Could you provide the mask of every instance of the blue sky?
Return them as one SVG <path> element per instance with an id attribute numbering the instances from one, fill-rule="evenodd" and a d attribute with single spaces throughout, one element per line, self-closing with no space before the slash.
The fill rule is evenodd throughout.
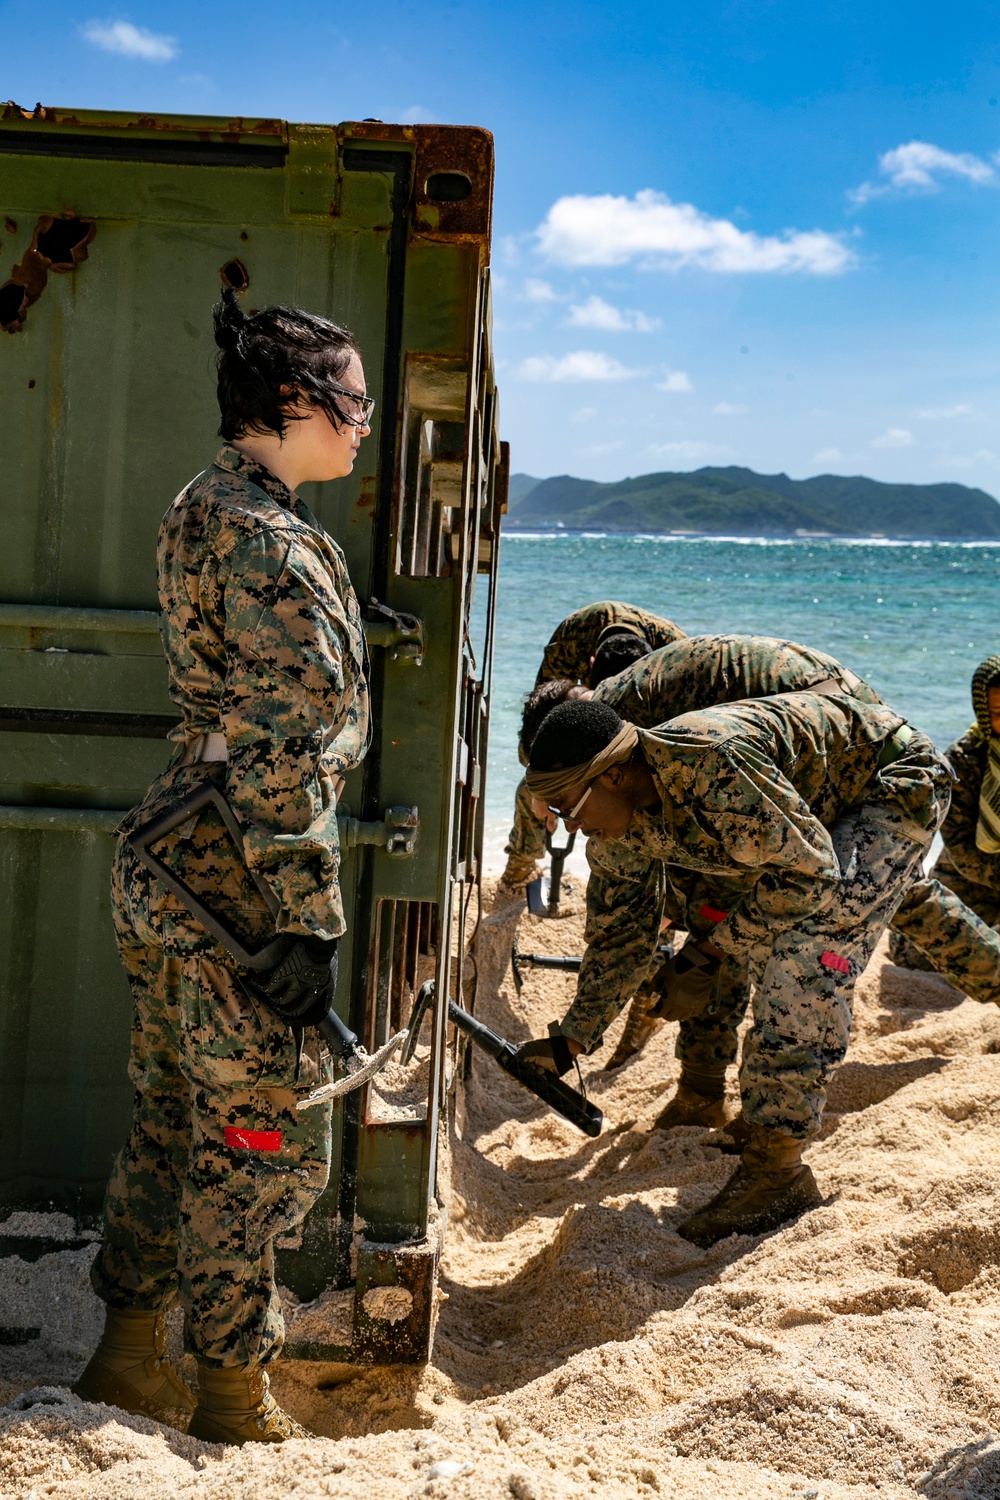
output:
<path id="1" fill-rule="evenodd" d="M 362 117 L 484 124 L 496 134 L 497 174 L 494 268 L 503 425 L 518 470 L 611 479 L 647 471 L 735 463 L 796 476 L 832 471 L 919 482 L 958 480 L 1000 495 L 1000 325 L 996 294 L 1000 201 L 1000 5 L 799 0 L 612 4 L 375 0 L 362 7 L 217 1 L 211 5 L 3 5 L 7 92 L 22 103 L 334 121 Z"/>

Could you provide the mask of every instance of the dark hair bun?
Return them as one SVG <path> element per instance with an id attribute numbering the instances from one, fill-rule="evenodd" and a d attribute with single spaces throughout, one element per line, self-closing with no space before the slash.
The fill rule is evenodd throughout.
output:
<path id="1" fill-rule="evenodd" d="M 228 286 L 223 289 L 220 302 L 213 309 L 215 341 L 218 347 L 223 350 L 237 350 L 241 335 L 248 321 L 240 305 L 237 292 L 234 288 Z"/>

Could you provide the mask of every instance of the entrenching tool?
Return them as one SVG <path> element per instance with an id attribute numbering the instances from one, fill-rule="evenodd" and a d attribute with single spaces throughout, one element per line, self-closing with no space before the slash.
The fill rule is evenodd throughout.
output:
<path id="1" fill-rule="evenodd" d="M 273 917 L 278 917 L 279 902 L 265 882 L 248 866 L 245 857 L 242 828 L 223 793 L 215 784 L 207 780 L 171 807 L 133 831 L 126 839 L 139 860 L 164 886 L 179 898 L 189 912 L 244 967 L 252 971 L 271 970 L 282 958 L 288 949 L 288 934 L 278 934 L 257 950 L 250 949 L 229 925 L 205 905 L 202 899 L 152 851 L 151 846 L 186 823 L 193 825 L 205 810 L 212 807 L 221 819 L 245 868 Z M 316 1027 L 344 1072 L 341 1076 L 311 1092 L 298 1106 L 300 1110 L 353 1090 L 375 1075 L 387 1064 L 396 1048 L 407 1039 L 406 1030 L 397 1034 L 370 1056 L 333 1008 L 332 999 L 328 1010 Z"/>
<path id="2" fill-rule="evenodd" d="M 511 953 L 511 965 L 516 993 L 520 995 L 523 984 L 522 966 L 526 966 L 572 972 L 579 972 L 582 964 L 582 957 L 525 953 L 520 953 L 516 936 Z"/>
<path id="3" fill-rule="evenodd" d="M 550 832 L 546 831 L 545 846 L 551 856 L 550 875 L 540 877 L 528 884 L 526 892 L 529 912 L 534 915 L 553 916 L 558 912 L 561 894 L 561 886 L 565 861 L 574 846 L 576 833 L 572 831 L 565 846 L 554 846 Z"/>
<path id="4" fill-rule="evenodd" d="M 564 1083 L 554 1074 L 538 1068 L 519 1058 L 515 1047 L 454 1002 L 448 1001 L 448 1020 L 498 1063 L 505 1073 L 590 1137 L 599 1136 L 603 1123 L 603 1113 L 581 1093 Z M 411 1015 L 406 1043 L 400 1060 L 405 1063 L 412 1058 L 422 1022 L 435 996 L 435 981 L 429 980 L 420 989 Z"/>

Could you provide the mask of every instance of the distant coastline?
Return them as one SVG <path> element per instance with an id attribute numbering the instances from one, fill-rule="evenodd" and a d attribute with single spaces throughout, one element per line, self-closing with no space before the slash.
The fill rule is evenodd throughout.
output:
<path id="1" fill-rule="evenodd" d="M 919 485 L 885 483 L 860 476 L 823 475 L 796 481 L 784 474 L 762 475 L 747 469 L 734 467 L 658 473 L 607 483 L 562 476 L 540 480 L 522 473 L 511 476 L 507 532 L 639 534 L 681 538 L 761 537 L 792 540 L 981 541 L 1000 540 L 1000 503 L 984 491 L 955 483 Z"/>

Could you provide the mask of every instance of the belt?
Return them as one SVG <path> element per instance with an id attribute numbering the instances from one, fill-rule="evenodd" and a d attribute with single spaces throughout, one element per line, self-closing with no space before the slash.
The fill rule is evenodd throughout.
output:
<path id="1" fill-rule="evenodd" d="M 884 769 L 903 756 L 914 736 L 914 729 L 907 724 L 903 724 L 884 742 L 880 750 L 876 763 L 878 770 Z"/>
<path id="2" fill-rule="evenodd" d="M 848 669 L 844 669 L 838 676 L 831 676 L 801 690 L 821 695 L 841 694 L 853 696 L 858 686 L 862 684 L 862 679 Z"/>
<path id="3" fill-rule="evenodd" d="M 225 763 L 228 759 L 227 745 L 224 733 L 219 731 L 201 735 L 187 746 L 180 764 L 188 765 L 206 762 Z"/>

